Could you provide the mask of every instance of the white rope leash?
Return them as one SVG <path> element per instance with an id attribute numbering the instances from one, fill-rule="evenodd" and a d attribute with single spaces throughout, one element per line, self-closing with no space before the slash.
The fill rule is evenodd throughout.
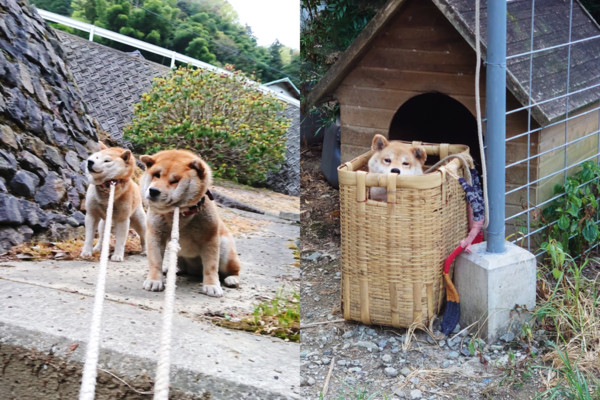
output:
<path id="1" fill-rule="evenodd" d="M 159 350 L 154 389 L 154 400 L 168 400 L 169 391 L 170 367 L 171 334 L 172 330 L 172 318 L 175 296 L 177 265 L 177 254 L 180 248 L 179 243 L 179 208 L 177 206 L 173 213 L 173 222 L 172 226 L 171 239 L 167 245 L 163 261 L 163 271 L 168 268 L 167 273 L 165 293 L 165 298 L 163 307 L 161 336 Z"/>
<path id="2" fill-rule="evenodd" d="M 99 352 L 99 343 L 103 304 L 105 293 L 106 274 L 108 261 L 109 246 L 114 200 L 115 184 L 111 184 L 110 189 L 106 215 L 104 229 L 100 259 L 92 317 L 92 319 L 83 372 L 79 398 L 81 400 L 93 400 L 94 398 L 97 373 L 97 364 Z"/>
<path id="3" fill-rule="evenodd" d="M 489 210 L 488 199 L 487 176 L 487 171 L 486 160 L 483 142 L 483 135 L 481 111 L 480 98 L 480 80 L 481 60 L 480 37 L 480 0 L 476 0 L 475 9 L 475 34 L 476 56 L 475 86 L 476 108 L 476 115 L 479 143 L 480 153 L 482 168 L 482 181 L 484 201 L 485 204 L 484 209 L 485 214 L 484 223 L 482 229 L 485 230 L 489 223 Z"/>

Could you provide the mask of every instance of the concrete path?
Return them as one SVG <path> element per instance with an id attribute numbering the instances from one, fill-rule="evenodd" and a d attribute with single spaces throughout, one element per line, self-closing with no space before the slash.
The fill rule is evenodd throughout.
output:
<path id="1" fill-rule="evenodd" d="M 299 271 L 293 248 L 299 237 L 299 223 L 277 217 L 221 208 L 224 219 L 236 234 L 237 246 L 243 265 L 240 289 L 226 289 L 223 298 L 213 298 L 200 294 L 201 283 L 194 277 L 178 276 L 174 319 L 171 381 L 174 388 L 193 393 L 210 392 L 213 399 L 268 398 L 299 398 L 299 344 L 214 326 L 208 319 L 212 315 L 240 316 L 252 312 L 257 304 L 273 297 L 281 289 L 298 291 Z M 37 262 L 7 261 L 0 264 L 0 343 L 44 351 L 53 348 L 54 353 L 79 361 L 84 359 L 96 280 L 97 262 L 83 261 L 50 261 Z M 124 378 L 138 376 L 141 372 L 153 377 L 160 332 L 163 292 L 148 292 L 141 289 L 147 266 L 144 256 L 134 255 L 119 263 L 109 262 L 101 339 L 100 367 L 108 369 Z M 68 348 L 75 343 L 81 344 L 71 355 Z"/>

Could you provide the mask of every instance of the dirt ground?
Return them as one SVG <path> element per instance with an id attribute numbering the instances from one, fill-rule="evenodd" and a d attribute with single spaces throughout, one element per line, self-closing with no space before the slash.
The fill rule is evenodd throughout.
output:
<path id="1" fill-rule="evenodd" d="M 74 399 L 78 396 L 82 371 L 82 367 L 80 363 L 68 361 L 54 356 L 51 350 L 47 353 L 42 353 L 18 347 L 2 344 L 0 348 L 0 365 L 2 365 L 2 374 L 0 374 L 0 397 L 5 400 Z M 148 399 L 153 393 L 153 379 L 143 374 L 127 382 L 111 372 L 100 369 L 95 394 L 95 399 L 117 400 L 121 399 L 134 400 Z M 208 400 L 212 397 L 209 393 L 194 395 L 182 393 L 176 390 L 172 390 L 169 395 L 170 400 Z"/>
<path id="2" fill-rule="evenodd" d="M 542 370 L 532 367 L 541 364 L 540 355 L 547 342 L 546 332 L 539 328 L 526 343 L 521 338 L 508 336 L 488 345 L 481 344 L 474 354 L 468 348 L 468 342 L 479 343 L 467 332 L 454 334 L 440 340 L 435 340 L 425 333 L 418 330 L 407 344 L 407 330 L 378 326 L 367 326 L 343 320 L 340 307 L 340 240 L 338 191 L 330 186 L 320 171 L 320 146 L 302 148 L 301 179 L 301 297 L 302 301 L 301 346 L 301 382 L 303 399 L 532 399 L 544 391 Z"/>

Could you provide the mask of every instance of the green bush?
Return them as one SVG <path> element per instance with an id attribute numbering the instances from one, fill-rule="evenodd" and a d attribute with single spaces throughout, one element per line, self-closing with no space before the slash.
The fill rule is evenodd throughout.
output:
<path id="1" fill-rule="evenodd" d="M 183 67 L 175 70 L 167 77 L 156 78 L 150 91 L 142 95 L 141 101 L 135 105 L 133 122 L 124 130 L 124 137 L 132 142 L 139 152 L 150 154 L 167 149 L 188 149 L 197 153 L 211 165 L 215 176 L 250 184 L 264 181 L 268 171 L 276 170 L 284 159 L 286 139 L 285 135 L 290 121 L 283 116 L 284 104 L 272 95 L 258 90 L 258 84 L 247 79 L 241 72 L 219 73 L 187 67 Z"/>
<path id="2" fill-rule="evenodd" d="M 597 243 L 600 238 L 600 231 L 596 222 L 598 217 L 599 206 L 598 201 L 600 194 L 600 167 L 592 162 L 588 161 L 581 164 L 581 170 L 567 179 L 564 185 L 557 185 L 554 189 L 556 195 L 561 195 L 544 209 L 542 215 L 542 223 L 550 224 L 544 238 L 544 242 L 541 247 L 545 249 L 552 240 L 557 242 L 561 249 L 573 257 L 581 255 L 588 249 Z"/>

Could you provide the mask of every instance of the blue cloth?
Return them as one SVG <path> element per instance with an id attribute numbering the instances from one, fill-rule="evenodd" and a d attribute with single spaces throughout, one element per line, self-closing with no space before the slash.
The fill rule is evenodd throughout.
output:
<path id="1" fill-rule="evenodd" d="M 464 177 L 459 178 L 459 182 L 463 188 L 465 192 L 467 201 L 469 202 L 473 211 L 473 220 L 478 221 L 484 218 L 485 214 L 485 209 L 482 190 L 480 180 L 478 173 L 476 169 L 471 169 L 472 185 L 469 184 Z"/>

